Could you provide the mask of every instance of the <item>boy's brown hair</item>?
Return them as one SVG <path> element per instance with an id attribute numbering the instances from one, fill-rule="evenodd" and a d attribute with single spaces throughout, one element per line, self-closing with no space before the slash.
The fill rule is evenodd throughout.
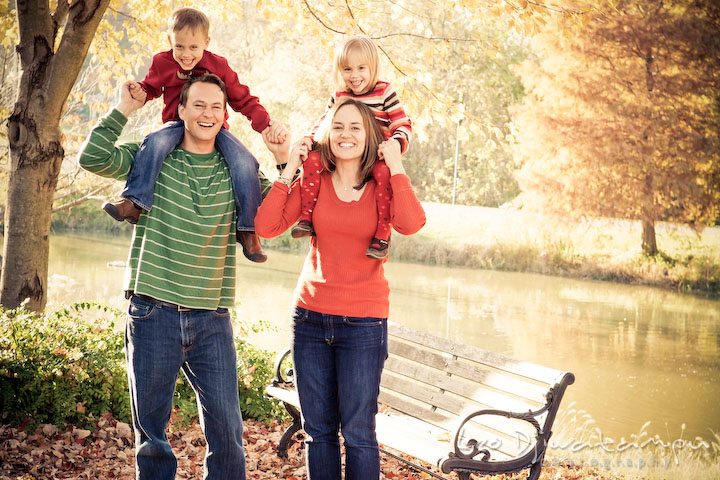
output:
<path id="1" fill-rule="evenodd" d="M 205 14 L 198 10 L 190 8 L 182 8 L 173 12 L 169 26 L 171 32 L 179 32 L 185 28 L 189 28 L 194 32 L 199 31 L 207 37 L 209 34 L 210 23 L 208 18 Z"/>

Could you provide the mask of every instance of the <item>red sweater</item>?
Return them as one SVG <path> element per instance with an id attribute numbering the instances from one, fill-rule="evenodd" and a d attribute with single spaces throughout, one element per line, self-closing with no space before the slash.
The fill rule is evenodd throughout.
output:
<path id="1" fill-rule="evenodd" d="M 304 264 L 295 292 L 296 305 L 317 312 L 335 315 L 387 318 L 389 310 L 389 286 L 384 274 L 383 261 L 367 258 L 365 253 L 376 229 L 375 180 L 369 180 L 359 202 L 343 202 L 337 197 L 329 175 L 325 173 L 321 175 L 320 190 L 312 222 L 317 235 L 311 239 L 311 247 Z M 288 186 L 276 181 L 259 209 L 255 221 L 256 232 L 261 236 L 268 238 L 280 235 L 299 219 L 301 207 L 299 185 L 295 185 L 288 194 Z M 425 214 L 406 175 L 393 175 L 391 179 L 393 194 L 391 209 L 392 225 L 399 233 L 407 235 L 417 232 L 425 223 Z"/>
<path id="2" fill-rule="evenodd" d="M 172 56 L 172 49 L 156 54 L 153 58 L 151 66 L 144 80 L 139 82 L 147 94 L 147 100 L 151 100 L 162 95 L 164 103 L 162 114 L 162 121 L 166 122 L 179 119 L 177 111 L 181 90 L 188 77 L 211 73 L 220 77 L 225 82 L 229 104 L 232 109 L 245 115 L 251 122 L 252 127 L 256 132 L 261 132 L 269 125 L 270 117 L 268 113 L 260 103 L 257 97 L 251 95 L 248 87 L 240 83 L 237 75 L 230 67 L 227 60 L 206 50 L 200 62 L 190 71 L 184 71 Z M 228 128 L 227 121 L 227 113 L 224 127 Z"/>

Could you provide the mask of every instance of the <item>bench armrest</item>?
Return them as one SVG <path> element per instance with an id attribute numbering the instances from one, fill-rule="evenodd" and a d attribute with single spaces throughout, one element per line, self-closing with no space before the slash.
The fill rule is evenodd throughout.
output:
<path id="1" fill-rule="evenodd" d="M 275 376 L 272 385 L 275 386 L 289 386 L 294 384 L 294 370 L 292 360 L 292 352 L 290 348 L 287 348 L 286 350 L 279 353 L 276 357 L 274 367 Z"/>

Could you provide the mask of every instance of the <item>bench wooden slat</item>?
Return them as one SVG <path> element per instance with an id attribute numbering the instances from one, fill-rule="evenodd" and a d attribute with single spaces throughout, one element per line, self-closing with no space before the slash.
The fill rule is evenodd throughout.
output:
<path id="1" fill-rule="evenodd" d="M 428 366 L 455 376 L 461 377 L 475 383 L 486 385 L 495 389 L 529 401 L 537 405 L 544 402 L 544 396 L 547 391 L 547 386 L 541 386 L 536 383 L 532 383 L 518 376 L 497 370 L 490 370 L 486 365 L 475 362 L 461 361 L 441 353 L 421 348 L 416 344 L 404 343 L 391 338 L 389 344 L 389 350 L 391 355 L 404 358 L 412 362 Z"/>
<path id="2" fill-rule="evenodd" d="M 520 412 L 538 408 L 542 405 L 536 401 L 528 401 L 525 397 L 520 398 L 499 392 L 487 387 L 485 383 L 473 382 L 461 377 L 447 375 L 438 370 L 432 369 L 416 362 L 409 362 L 393 355 L 386 361 L 384 375 L 390 377 L 394 374 L 405 376 L 434 387 L 454 394 L 478 405 L 479 408 L 495 408 Z M 389 383 L 387 388 L 392 388 Z"/>
<path id="3" fill-rule="evenodd" d="M 388 329 L 390 335 L 440 351 L 445 352 L 480 363 L 533 380 L 539 380 L 551 386 L 563 372 L 554 369 L 531 363 L 517 360 L 472 346 L 458 343 L 401 325 L 389 322 Z"/>
<path id="4" fill-rule="evenodd" d="M 445 473 L 456 471 L 461 480 L 469 479 L 469 472 L 489 474 L 518 472 L 532 465 L 528 480 L 538 480 L 547 443 L 558 408 L 566 387 L 574 382 L 573 374 L 513 359 L 389 322 L 389 354 L 382 377 L 379 398 L 379 412 L 376 417 L 378 442 L 383 446 L 403 452 L 437 466 Z M 276 374 L 278 381 L 266 388 L 267 394 L 284 402 L 294 421 L 278 444 L 278 454 L 284 455 L 295 431 L 300 428 L 299 401 L 294 385 L 285 384 L 286 375 L 280 367 L 286 354 L 276 360 Z M 470 440 L 482 450 L 490 451 L 490 460 L 482 460 L 482 454 L 471 458 L 467 457 Z M 456 447 L 454 436 L 461 423 L 463 428 Z M 451 454 L 455 448 L 462 449 L 459 455 Z"/>
<path id="5" fill-rule="evenodd" d="M 391 413 L 395 411 L 400 412 L 415 418 L 419 418 L 451 435 L 459 425 L 460 419 L 474 411 L 468 411 L 459 418 L 455 415 L 450 415 L 432 409 L 426 405 L 421 405 L 394 394 L 381 390 L 379 400 L 383 407 L 390 407 Z M 496 451 L 497 456 L 505 458 L 510 458 L 525 450 L 527 442 L 518 443 L 516 436 L 503 433 L 500 429 L 504 426 L 502 421 L 494 417 L 488 416 L 472 424 L 479 437 L 475 439 L 485 441 L 487 445 L 497 445 L 501 449 L 489 448 Z M 408 442 L 415 439 L 407 438 Z"/>

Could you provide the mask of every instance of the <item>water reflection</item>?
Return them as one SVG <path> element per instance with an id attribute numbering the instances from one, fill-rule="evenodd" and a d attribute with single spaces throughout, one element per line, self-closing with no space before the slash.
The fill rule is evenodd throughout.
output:
<path id="1" fill-rule="evenodd" d="M 392 263 L 386 266 L 391 285 L 391 319 L 409 326 L 511 356 L 574 372 L 578 380 L 568 391 L 564 407 L 575 401 L 576 408 L 588 411 L 605 436 L 618 438 L 639 432 L 645 421 L 652 421 L 647 433 L 673 439 L 681 437 L 681 425 L 687 424 L 683 438 L 711 437 L 711 430 L 720 433 L 720 303 L 657 289 L 534 275 Z M 107 267 L 109 262 L 124 262 L 130 238 L 83 235 L 52 235 L 51 244 L 49 301 L 53 303 L 81 300 L 94 300 L 125 308 L 126 303 L 120 291 L 124 269 Z M 240 318 L 266 321 L 278 329 L 252 338 L 264 348 L 278 350 L 285 347 L 289 339 L 288 323 L 293 291 L 303 260 L 302 256 L 271 252 L 267 264 L 253 264 L 242 259 L 238 261 L 238 296 Z"/>

